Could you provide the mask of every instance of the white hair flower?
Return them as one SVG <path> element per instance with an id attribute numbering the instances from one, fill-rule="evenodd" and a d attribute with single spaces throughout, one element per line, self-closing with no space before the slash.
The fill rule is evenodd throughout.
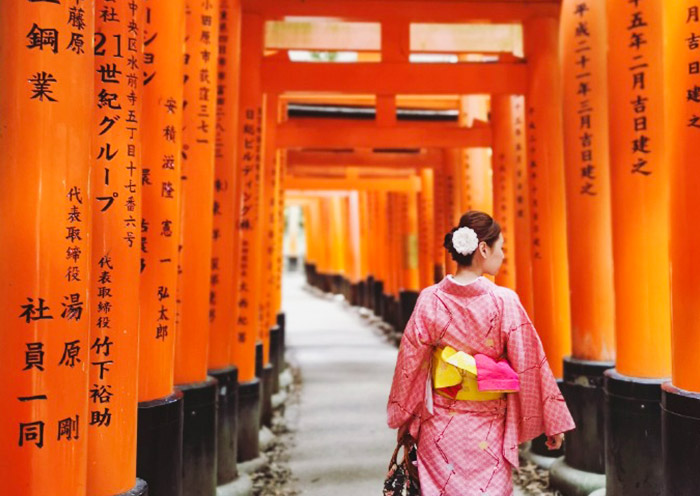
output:
<path id="1" fill-rule="evenodd" d="M 469 255 L 477 249 L 479 241 L 476 232 L 472 229 L 468 227 L 461 227 L 453 232 L 452 239 L 453 246 L 458 253 L 465 256 Z"/>

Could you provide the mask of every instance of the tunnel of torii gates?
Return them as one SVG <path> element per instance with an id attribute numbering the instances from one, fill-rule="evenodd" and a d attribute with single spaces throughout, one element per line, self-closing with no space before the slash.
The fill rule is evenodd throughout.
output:
<path id="1" fill-rule="evenodd" d="M 236 465 L 259 457 L 258 429 L 271 421 L 271 395 L 280 389 L 285 321 L 280 302 L 285 202 L 292 221 L 286 237 L 294 243 L 301 211 L 307 243 L 305 266 L 310 283 L 373 310 L 400 332 L 420 290 L 456 269 L 441 247 L 443 236 L 468 208 L 491 212 L 504 228 L 506 261 L 495 282 L 517 290 L 532 319 L 579 428 L 567 435 L 565 452 L 552 467 L 552 483 L 570 495 L 575 478 L 612 495 L 697 495 L 700 454 L 700 233 L 693 228 L 700 208 L 700 17 L 698 0 L 548 1 L 257 0 L 17 0 L 2 3 L 0 23 L 0 239 L 0 375 L 3 381 L 0 432 L 0 493 L 16 495 L 205 495 L 236 494 L 234 486 L 246 476 Z M 536 441 L 532 453 L 547 454 Z"/>

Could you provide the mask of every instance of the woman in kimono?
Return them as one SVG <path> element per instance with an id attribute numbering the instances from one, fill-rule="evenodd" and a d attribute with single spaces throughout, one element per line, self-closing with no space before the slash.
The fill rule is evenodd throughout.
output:
<path id="1" fill-rule="evenodd" d="M 423 290 L 402 338 L 388 404 L 388 425 L 399 430 L 399 441 L 417 445 L 418 471 L 422 494 L 426 496 L 507 496 L 513 493 L 511 468 L 518 467 L 518 445 L 545 433 L 549 449 L 559 449 L 565 432 L 574 428 L 574 423 L 549 366 L 539 338 L 516 293 L 491 282 L 483 274 L 496 275 L 503 261 L 503 238 L 500 227 L 490 216 L 481 212 L 471 211 L 462 216 L 459 226 L 446 235 L 444 245 L 458 265 L 455 276 L 449 275 L 439 283 Z"/>

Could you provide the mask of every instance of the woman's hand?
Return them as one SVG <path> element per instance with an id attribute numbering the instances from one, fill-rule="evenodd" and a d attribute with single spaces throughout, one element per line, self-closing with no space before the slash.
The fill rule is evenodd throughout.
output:
<path id="1" fill-rule="evenodd" d="M 560 449 L 564 440 L 564 433 L 560 433 L 553 436 L 548 436 L 545 444 L 550 451 L 556 450 Z"/>
<path id="2" fill-rule="evenodd" d="M 397 435 L 397 439 L 398 443 L 404 445 L 404 446 L 409 445 L 415 444 L 415 439 L 411 435 L 409 431 L 409 425 L 407 424 L 399 428 Z"/>

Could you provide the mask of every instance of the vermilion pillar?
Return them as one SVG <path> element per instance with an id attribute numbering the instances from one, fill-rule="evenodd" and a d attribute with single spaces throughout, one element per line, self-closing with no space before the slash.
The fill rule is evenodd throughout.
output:
<path id="1" fill-rule="evenodd" d="M 433 253 L 434 259 L 433 282 L 439 282 L 444 276 L 446 272 L 445 263 L 445 250 L 443 246 L 444 237 L 448 229 L 446 219 L 446 184 L 447 180 L 443 161 L 434 164 L 432 168 L 434 175 L 433 191 L 434 201 L 434 220 Z"/>
<path id="2" fill-rule="evenodd" d="M 4 19 L 0 26 L 0 66 L 4 75 L 0 101 L 0 143 L 2 147 L 0 175 L 0 232 L 5 242 L 0 250 L 0 306 L 3 315 L 0 336 L 3 412 L 0 424 L 0 471 L 4 493 L 36 496 L 55 493 L 81 496 L 86 494 L 89 412 L 89 378 L 92 367 L 89 337 L 89 287 L 91 264 L 89 239 L 92 201 L 88 190 L 93 126 L 94 60 L 91 41 L 94 33 L 93 2 L 83 2 L 84 16 L 79 26 L 71 23 L 68 3 L 11 2 L 3 4 Z"/>
<path id="3" fill-rule="evenodd" d="M 434 240 L 436 236 L 435 225 L 435 220 L 437 216 L 435 205 L 434 188 L 434 171 L 430 168 L 424 168 L 420 170 L 421 184 L 421 190 L 418 197 L 419 225 L 418 231 L 419 243 L 419 288 L 422 289 L 433 284 L 434 280 L 435 243 Z"/>
<path id="4" fill-rule="evenodd" d="M 603 423 L 604 399 L 602 384 L 603 371 L 614 366 L 614 305 L 611 214 L 610 209 L 610 169 L 608 133 L 607 37 L 605 4 L 599 2 L 582 4 L 573 0 L 563 2 L 560 33 L 563 67 L 564 116 L 564 123 L 568 250 L 572 331 L 572 356 L 564 359 L 564 393 L 578 429 L 567 434 L 565 459 L 557 461 L 552 474 L 552 486 L 565 490 L 570 478 L 567 471 L 559 469 L 567 466 L 596 474 L 594 487 L 605 486 Z"/>
<path id="5" fill-rule="evenodd" d="M 258 326 L 261 350 L 257 350 L 258 354 L 262 353 L 261 359 L 262 363 L 255 365 L 262 368 L 262 389 L 261 420 L 264 425 L 271 426 L 272 416 L 272 405 L 271 401 L 274 385 L 275 368 L 271 362 L 272 358 L 270 333 L 273 325 L 271 306 L 274 289 L 274 266 L 273 243 L 275 231 L 274 213 L 275 199 L 275 190 L 278 155 L 275 138 L 277 124 L 279 120 L 280 106 L 277 95 L 266 95 L 264 100 L 263 121 L 264 136 L 263 141 L 264 149 L 260 163 L 260 200 L 258 204 L 259 226 L 259 247 L 256 259 L 258 286 Z"/>
<path id="6" fill-rule="evenodd" d="M 606 433 L 606 458 L 607 491 L 609 496 L 634 493 L 642 495 L 661 493 L 662 474 L 659 400 L 663 378 L 670 375 L 670 307 L 668 263 L 669 167 L 663 160 L 664 152 L 663 108 L 664 98 L 662 55 L 662 1 L 648 0 L 640 3 L 608 3 L 608 52 L 613 242 L 616 314 L 616 370 L 607 372 L 606 385 L 608 409 Z"/>
<path id="7" fill-rule="evenodd" d="M 209 335 L 208 366 L 210 375 L 216 378 L 219 383 L 217 435 L 217 484 L 222 485 L 235 482 L 237 476 L 238 372 L 232 354 L 235 339 L 234 330 L 236 307 L 232 303 L 235 296 L 235 273 L 234 269 L 236 210 L 237 202 L 235 170 L 238 122 L 238 93 L 241 15 L 239 2 L 235 0 L 219 0 L 219 29 L 216 88 L 215 165 L 214 170 L 212 214 L 213 218 L 211 235 L 212 249 L 208 298 L 208 313 Z"/>
<path id="8" fill-rule="evenodd" d="M 513 96 L 511 102 L 512 107 L 515 154 L 515 181 L 514 185 L 515 205 L 514 219 L 516 290 L 523 305 L 531 319 L 534 319 L 533 285 L 532 270 L 532 250 L 528 168 L 526 144 L 524 97 L 520 96 Z"/>
<path id="9" fill-rule="evenodd" d="M 562 361 L 564 356 L 570 353 L 571 345 L 565 209 L 562 122 L 562 95 L 559 69 L 558 24 L 556 18 L 536 18 L 525 23 L 525 48 L 528 65 L 529 89 L 526 96 L 528 133 L 527 138 L 530 186 L 534 303 L 535 313 L 534 322 L 540 336 L 550 365 L 556 377 L 562 377 Z"/>
<path id="10" fill-rule="evenodd" d="M 141 60 L 143 52 L 144 7 L 140 1 L 130 4 L 127 0 L 112 2 L 98 0 L 96 6 L 94 93 L 96 105 L 93 122 L 93 163 L 91 179 L 92 223 L 91 281 L 90 356 L 89 426 L 87 430 L 89 447 L 87 493 L 96 496 L 110 496 L 133 491 L 137 494 L 146 494 L 146 483 L 136 480 L 137 399 L 139 340 L 139 284 L 141 212 L 141 138 L 142 72 L 133 67 L 133 61 Z M 104 125 L 112 121 L 113 125 L 107 129 Z"/>
<path id="11" fill-rule="evenodd" d="M 461 171 L 465 176 L 460 185 L 462 202 L 460 215 L 469 210 L 477 210 L 492 214 L 493 209 L 492 167 L 488 148 L 465 148 L 459 153 L 463 161 Z M 488 121 L 489 95 L 469 95 L 461 97 L 461 124 L 470 127 L 474 125 L 476 120 L 484 123 Z"/>
<path id="12" fill-rule="evenodd" d="M 401 223 L 402 233 L 403 271 L 403 275 L 399 291 L 399 319 L 398 326 L 400 330 L 404 329 L 412 313 L 416 303 L 420 288 L 419 266 L 420 260 L 418 236 L 419 224 L 419 218 L 418 191 L 409 192 L 400 194 L 402 209 Z"/>
<path id="13" fill-rule="evenodd" d="M 515 220 L 515 190 L 517 147 L 519 143 L 516 134 L 515 118 L 513 110 L 513 101 L 515 97 L 507 95 L 494 95 L 491 100 L 491 115 L 493 135 L 493 192 L 494 218 L 501 227 L 504 238 L 503 250 L 505 255 L 504 261 L 500 271 L 496 278 L 496 283 L 516 290 L 515 252 L 516 239 L 514 226 Z"/>
<path id="14" fill-rule="evenodd" d="M 236 340 L 234 347 L 235 362 L 239 370 L 239 423 L 238 427 L 239 443 L 238 461 L 248 461 L 259 456 L 258 434 L 260 425 L 261 387 L 260 381 L 256 376 L 256 343 L 259 333 L 259 283 L 257 266 L 260 262 L 259 251 L 259 221 L 258 206 L 260 199 L 260 175 L 263 150 L 262 137 L 263 113 L 260 80 L 260 69 L 263 45 L 263 21 L 259 15 L 244 12 L 242 17 L 241 46 L 241 79 L 239 89 L 239 133 L 237 155 L 237 180 L 240 184 L 238 203 L 239 218 L 236 227 L 238 231 L 238 242 L 236 268 L 238 275 L 235 302 L 238 312 L 235 325 Z"/>
<path id="15" fill-rule="evenodd" d="M 139 400 L 137 474 L 149 483 L 149 495 L 179 495 L 181 491 L 182 393 L 173 390 L 174 352 L 176 333 L 176 308 L 179 251 L 182 135 L 183 64 L 185 31 L 184 0 L 165 3 L 145 0 L 144 51 L 143 61 L 134 63 L 143 70 L 142 158 L 143 166 L 141 181 L 143 189 L 141 231 L 141 246 Z"/>
<path id="16" fill-rule="evenodd" d="M 460 156 L 459 150 L 455 149 L 445 149 L 443 169 L 444 173 L 444 184 L 441 189 L 444 196 L 444 231 L 441 237 L 441 246 L 443 245 L 444 235 L 456 226 L 457 226 L 461 210 L 459 171 L 462 166 Z M 442 251 L 445 258 L 445 274 L 454 274 L 457 268 L 456 264 L 452 259 L 448 251 L 443 246 Z"/>
<path id="17" fill-rule="evenodd" d="M 178 285 L 178 331 L 176 337 L 175 366 L 175 382 L 184 394 L 184 408 L 189 413 L 185 417 L 183 436 L 183 493 L 206 496 L 215 493 L 217 482 L 217 380 L 207 376 L 209 337 L 209 310 L 213 216 L 220 213 L 213 199 L 216 114 L 216 86 L 218 43 L 218 0 L 202 1 L 186 0 L 186 30 L 183 119 L 182 177 L 179 280 Z"/>
<path id="18" fill-rule="evenodd" d="M 387 193 L 379 190 L 375 195 L 373 215 L 376 222 L 376 231 L 375 240 L 377 249 L 376 256 L 374 290 L 373 288 L 374 300 L 374 311 L 377 316 L 384 316 L 384 295 L 387 285 L 387 265 L 388 261 L 387 250 L 387 217 L 388 213 L 387 206 Z"/>
<path id="19" fill-rule="evenodd" d="M 700 135 L 700 4 L 688 0 L 664 4 L 664 71 L 666 134 L 665 163 L 670 170 L 670 239 L 672 334 L 672 381 L 662 385 L 662 416 L 663 494 L 692 494 L 700 483 L 697 472 L 700 423 L 700 374 L 698 370 L 700 343 L 699 311 L 700 293 L 697 286 L 700 265 L 694 254 L 700 244 L 700 237 L 694 228 L 696 214 L 699 210 L 700 200 L 697 193 L 700 189 L 700 162 L 695 145 Z"/>

